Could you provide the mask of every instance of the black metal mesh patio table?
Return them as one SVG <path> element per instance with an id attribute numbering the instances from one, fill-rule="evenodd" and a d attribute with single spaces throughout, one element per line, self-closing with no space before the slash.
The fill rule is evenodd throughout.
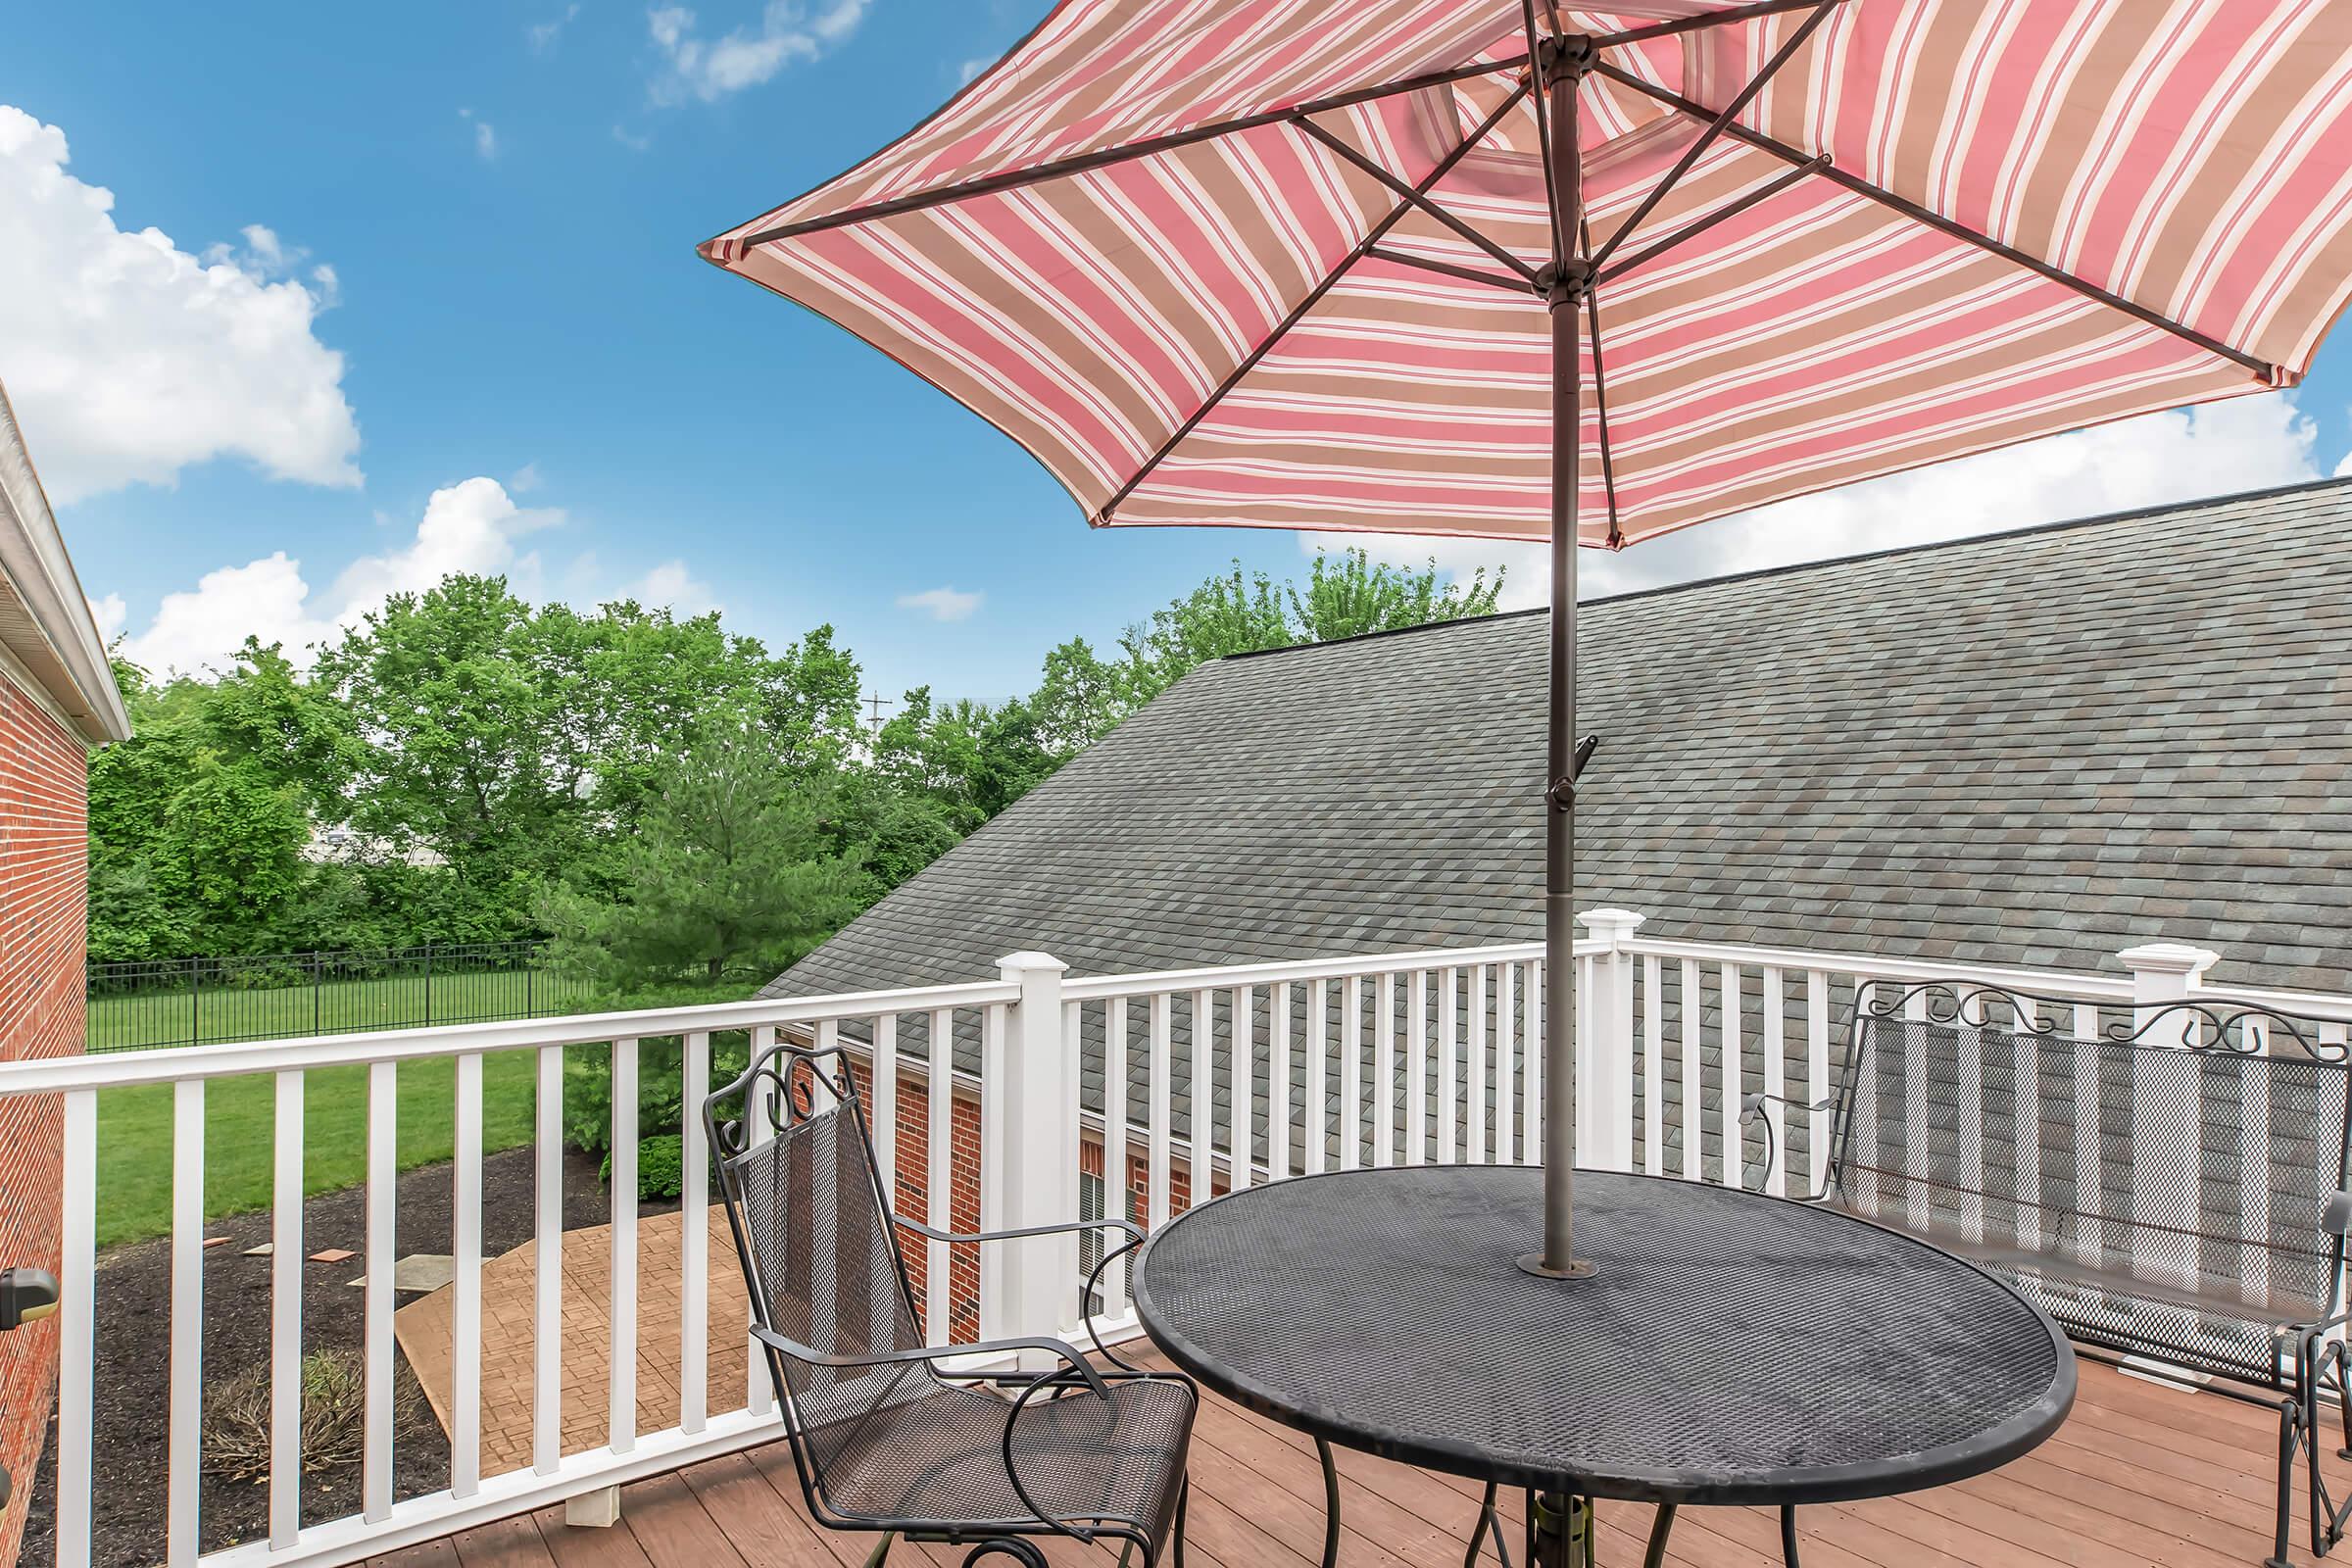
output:
<path id="1" fill-rule="evenodd" d="M 1542 1215 L 1541 1170 L 1522 1166 L 1417 1166 L 1332 1173 L 1245 1190 L 1184 1214 L 1154 1232 L 1136 1268 L 1135 1299 L 1144 1327 L 1175 1363 L 1232 1399 L 1327 1442 L 1508 1487 L 1668 1504 L 1809 1504 L 1923 1490 L 1991 1469 L 2036 1446 L 2062 1422 L 2076 1392 L 2073 1351 L 2050 1320 L 2004 1282 L 1933 1247 L 1820 1206 L 1664 1178 L 1578 1172 L 1577 1251 L 1597 1265 L 1590 1280 L 1536 1279 L 1516 1266 Z"/>

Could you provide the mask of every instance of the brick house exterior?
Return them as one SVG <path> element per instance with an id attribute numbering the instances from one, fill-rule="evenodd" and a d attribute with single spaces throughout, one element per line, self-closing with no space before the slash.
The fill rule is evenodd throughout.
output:
<path id="1" fill-rule="evenodd" d="M 129 725 L 103 646 L 6 402 L 0 391 L 0 1060 L 77 1054 L 83 1043 L 88 753 L 92 747 L 126 737 Z M 0 1265 L 58 1269 L 61 1105 L 56 1097 L 0 1100 Z M 0 1464 L 12 1477 L 11 1503 L 0 1515 L 0 1563 L 15 1560 L 54 1390 L 57 1328 L 53 1319 L 19 1328 L 0 1347 Z"/>

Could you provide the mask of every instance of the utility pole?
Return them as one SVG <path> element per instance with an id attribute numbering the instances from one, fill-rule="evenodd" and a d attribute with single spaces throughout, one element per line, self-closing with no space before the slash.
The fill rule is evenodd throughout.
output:
<path id="1" fill-rule="evenodd" d="M 882 710 L 889 706 L 896 706 L 895 700 L 885 699 L 876 691 L 868 694 L 864 700 L 871 710 L 869 721 L 870 727 L 877 731 L 882 721 Z"/>

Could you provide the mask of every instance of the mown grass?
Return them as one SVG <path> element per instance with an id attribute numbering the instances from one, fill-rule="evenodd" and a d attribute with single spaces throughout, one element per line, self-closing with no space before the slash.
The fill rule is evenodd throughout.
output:
<path id="1" fill-rule="evenodd" d="M 171 1222 L 174 1085 L 165 1084 L 107 1090 L 99 1096 L 97 1245 L 108 1247 L 168 1234 Z M 208 1218 L 270 1207 L 273 1181 L 274 1079 L 260 1075 L 211 1081 L 205 1088 L 205 1211 Z M 309 1070 L 305 1077 L 305 1196 L 347 1188 L 365 1180 L 368 1069 L 355 1065 Z M 454 1152 L 455 1060 L 441 1058 L 401 1063 L 397 1071 L 397 1164 L 403 1170 L 449 1159 Z M 483 1140 L 486 1152 L 530 1143 L 536 1086 L 532 1052 L 490 1053 L 483 1062 Z"/>
<path id="2" fill-rule="evenodd" d="M 515 969 L 439 972 L 428 981 L 419 973 L 267 988 L 178 988 L 92 998 L 88 1005 L 86 1049 L 95 1052 L 285 1038 L 432 1024 L 500 1020 L 576 1010 L 583 999 L 583 987 L 561 977 Z"/>

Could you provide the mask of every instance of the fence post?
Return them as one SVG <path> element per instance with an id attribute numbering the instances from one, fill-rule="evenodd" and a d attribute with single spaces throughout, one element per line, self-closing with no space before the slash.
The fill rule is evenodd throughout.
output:
<path id="1" fill-rule="evenodd" d="M 432 946 L 429 941 L 424 945 L 423 961 L 423 1007 L 424 1013 L 423 1024 L 429 1027 L 432 1021 Z"/>
<path id="2" fill-rule="evenodd" d="M 2182 1103 L 2182 1075 L 2159 1070 L 2163 1062 L 2135 1063 L 2132 1076 L 2132 1213 L 2144 1223 L 2133 1239 L 2139 1261 L 2153 1264 L 2167 1281 L 2186 1289 L 2196 1283 L 2198 1262 L 2195 1234 L 2199 1228 L 2202 1175 L 2196 1164 L 2201 1117 L 2194 1075 L 2185 1078 L 2188 1102 Z M 2160 941 L 2124 950 L 2117 957 L 2132 972 L 2133 1029 L 2144 1044 L 2181 1050 L 2193 1043 L 2194 1014 L 2181 1006 L 2219 955 L 2210 950 Z"/>
<path id="3" fill-rule="evenodd" d="M 319 950 L 314 950 L 313 958 L 314 986 L 314 1036 L 322 1032 L 322 961 Z"/>
<path id="4" fill-rule="evenodd" d="M 201 1044 L 200 1011 L 202 958 L 196 958 L 190 966 L 191 1000 L 191 1020 L 188 1044 L 192 1045 Z"/>
<path id="5" fill-rule="evenodd" d="M 1002 1129 L 1003 1147 L 982 1146 L 982 1163 L 999 1171 L 1000 1224 L 1008 1230 L 1078 1219 L 1078 1077 L 1064 1025 L 1061 990 L 1065 963 L 1043 953 L 1019 952 L 999 959 L 1001 977 L 1020 988 L 1006 1024 L 1003 1049 L 983 1064 L 983 1102 L 1002 1108 L 983 1122 Z M 1060 1334 L 1077 1328 L 1079 1238 L 1075 1232 L 986 1246 L 980 1267 L 1005 1270 L 995 1294 L 1006 1321 L 981 1325 L 982 1338 Z"/>
<path id="6" fill-rule="evenodd" d="M 1645 917 L 1622 908 L 1603 908 L 1578 915 L 1592 937 L 1608 943 L 1608 952 L 1593 959 L 1591 985 L 1579 1010 L 1590 1028 L 1577 1039 L 1578 1107 L 1577 1143 L 1579 1163 L 1625 1172 L 1633 1169 L 1635 1113 L 1633 1006 L 1634 999 L 1633 956 L 1625 947 Z"/>

